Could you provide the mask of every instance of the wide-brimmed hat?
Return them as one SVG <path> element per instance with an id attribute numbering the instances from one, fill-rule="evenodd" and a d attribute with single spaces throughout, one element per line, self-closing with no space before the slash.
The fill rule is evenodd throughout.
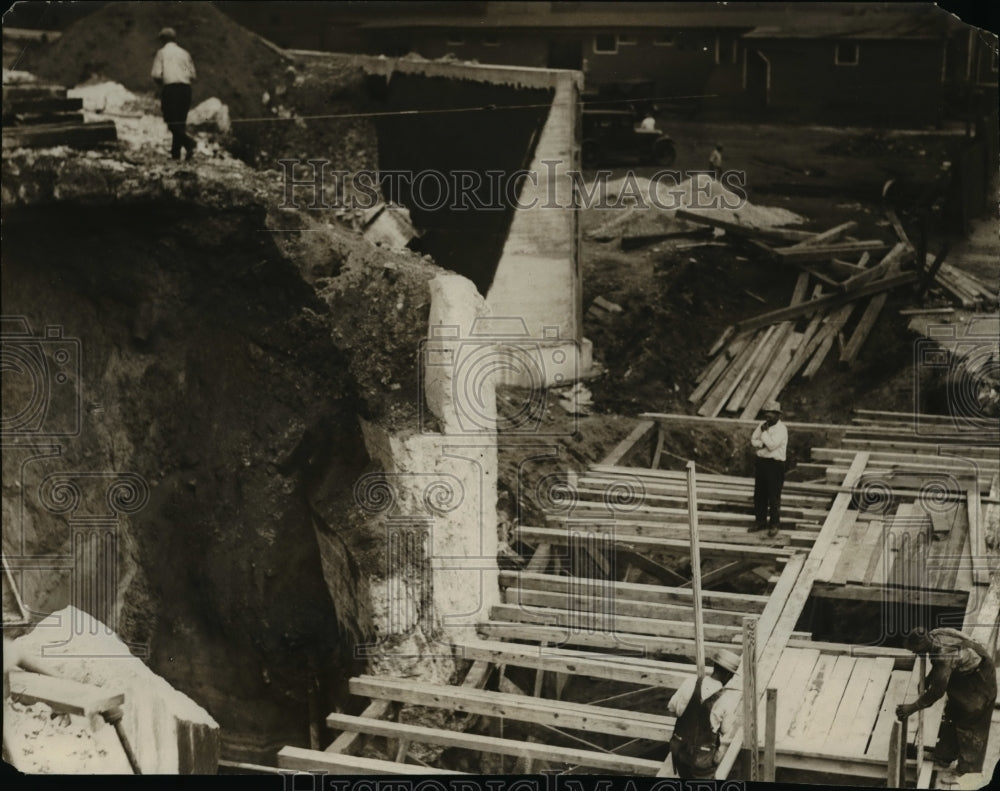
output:
<path id="1" fill-rule="evenodd" d="M 732 673 L 736 674 L 740 661 L 740 657 L 734 653 L 724 649 L 717 652 L 714 657 L 715 664 L 722 667 Z"/>
<path id="2" fill-rule="evenodd" d="M 775 400 L 770 400 L 765 402 L 761 410 L 766 413 L 770 412 L 781 413 L 781 407 L 779 402 Z"/>

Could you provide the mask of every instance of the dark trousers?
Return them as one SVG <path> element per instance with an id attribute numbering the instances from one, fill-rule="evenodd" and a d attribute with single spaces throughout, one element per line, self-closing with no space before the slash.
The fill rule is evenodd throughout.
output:
<path id="1" fill-rule="evenodd" d="M 671 756 L 673 760 L 673 764 L 678 778 L 683 780 L 704 779 L 714 779 L 716 770 L 716 765 L 705 768 L 699 768 L 683 759 L 683 753 L 677 740 L 671 740 Z"/>
<path id="2" fill-rule="evenodd" d="M 984 657 L 978 668 L 972 672 L 963 674 L 953 672 L 949 681 L 947 693 L 948 697 L 939 729 L 937 745 L 934 750 L 936 759 L 946 763 L 958 758 L 957 772 L 961 774 L 981 772 L 983 767 L 991 725 L 991 718 L 997 695 L 995 665 Z"/>
<path id="3" fill-rule="evenodd" d="M 784 478 L 784 461 L 755 457 L 754 505 L 756 525 L 761 528 L 769 523 L 771 527 L 780 527 L 780 518 L 781 496 Z"/>
<path id="4" fill-rule="evenodd" d="M 163 85 L 161 96 L 161 108 L 164 119 L 172 135 L 171 157 L 178 159 L 182 148 L 186 148 L 190 154 L 195 149 L 195 141 L 186 134 L 186 124 L 188 112 L 190 108 L 192 92 L 190 85 L 181 83 Z"/>

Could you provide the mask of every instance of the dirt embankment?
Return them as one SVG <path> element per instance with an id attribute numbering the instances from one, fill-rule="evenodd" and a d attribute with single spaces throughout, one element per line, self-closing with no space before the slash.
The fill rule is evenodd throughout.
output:
<path id="1" fill-rule="evenodd" d="M 18 518 L 23 495 L 29 553 L 71 554 L 67 514 L 56 514 L 29 496 L 52 471 L 132 473 L 144 481 L 150 497 L 142 510 L 121 520 L 117 598 L 122 607 L 119 630 L 124 640 L 149 647 L 151 668 L 208 709 L 222 727 L 226 756 L 268 762 L 283 744 L 308 744 L 310 696 L 318 718 L 347 700 L 343 682 L 354 671 L 352 645 L 371 628 L 356 580 L 385 566 L 367 555 L 370 543 L 352 496 L 352 484 L 368 463 L 356 416 L 389 421 L 412 414 L 417 384 L 415 350 L 427 323 L 426 282 L 437 270 L 411 254 L 388 254 L 308 213 L 269 212 L 274 184 L 248 170 L 206 164 L 185 170 L 152 158 L 139 163 L 99 157 L 21 153 L 4 159 L 4 221 L 3 313 L 24 317 L 36 334 L 53 324 L 80 344 L 80 377 L 69 381 L 74 395 L 46 417 L 63 425 L 80 408 L 79 434 L 60 440 L 62 454 L 21 467 L 18 454 L 4 454 L 4 520 Z M 67 603 L 62 579 L 36 580 L 24 596 L 37 611 L 55 610 Z M 31 396 L 29 383 L 4 374 L 5 420 L 11 403 Z M 315 530 L 333 533 L 344 552 L 340 558 L 320 557 Z M 19 534 L 4 528 L 5 552 Z"/>

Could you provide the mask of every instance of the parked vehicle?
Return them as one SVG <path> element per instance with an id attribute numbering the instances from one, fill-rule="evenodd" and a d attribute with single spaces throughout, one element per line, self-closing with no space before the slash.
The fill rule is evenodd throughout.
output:
<path id="1" fill-rule="evenodd" d="M 632 110 L 585 108 L 582 113 L 582 160 L 585 167 L 629 161 L 670 167 L 676 159 L 676 149 L 674 141 L 659 129 L 640 129 L 641 120 Z"/>

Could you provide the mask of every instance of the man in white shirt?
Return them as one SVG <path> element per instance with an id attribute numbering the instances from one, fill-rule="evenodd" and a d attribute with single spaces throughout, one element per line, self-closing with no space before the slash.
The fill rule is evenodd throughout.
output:
<path id="1" fill-rule="evenodd" d="M 750 532 L 755 532 L 769 526 L 768 535 L 774 537 L 780 528 L 780 511 L 788 437 L 787 428 L 780 420 L 780 403 L 772 400 L 764 404 L 763 409 L 765 420 L 756 427 L 751 437 L 751 445 L 756 450 L 754 496 L 755 526 L 750 528 Z"/>
<path id="2" fill-rule="evenodd" d="M 668 703 L 668 712 L 678 718 L 671 740 L 671 754 L 679 779 L 710 779 L 714 777 L 716 767 L 721 760 L 726 745 L 731 741 L 735 727 L 734 712 L 736 703 L 732 700 L 721 702 L 723 694 L 738 695 L 738 693 L 722 690 L 738 669 L 740 657 L 724 649 L 715 654 L 713 674 L 702 679 L 698 711 L 687 711 L 697 685 L 697 677 L 693 675 L 681 684 Z M 707 715 L 707 728 L 699 728 L 697 720 Z"/>
<path id="3" fill-rule="evenodd" d="M 190 54 L 175 43 L 176 33 L 173 28 L 166 27 L 160 31 L 159 38 L 163 45 L 155 55 L 151 73 L 153 79 L 161 89 L 161 107 L 164 119 L 172 135 L 171 157 L 178 160 L 182 148 L 186 150 L 186 158 L 190 160 L 195 148 L 195 141 L 186 134 L 186 122 L 191 103 L 191 84 L 196 78 L 196 71 Z"/>

